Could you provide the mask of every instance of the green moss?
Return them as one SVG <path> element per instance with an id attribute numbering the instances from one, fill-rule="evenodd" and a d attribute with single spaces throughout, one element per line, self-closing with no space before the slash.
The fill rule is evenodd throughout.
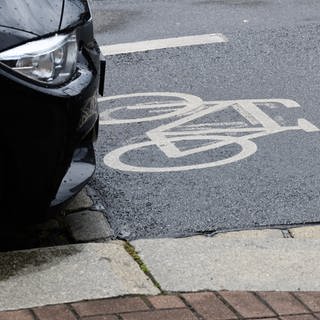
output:
<path id="1" fill-rule="evenodd" d="M 162 290 L 159 283 L 158 283 L 152 275 L 148 268 L 142 260 L 138 254 L 135 250 L 135 248 L 128 242 L 126 242 L 124 246 L 125 251 L 126 250 L 139 266 L 142 271 L 148 276 L 156 287 L 161 291 L 163 291 Z"/>

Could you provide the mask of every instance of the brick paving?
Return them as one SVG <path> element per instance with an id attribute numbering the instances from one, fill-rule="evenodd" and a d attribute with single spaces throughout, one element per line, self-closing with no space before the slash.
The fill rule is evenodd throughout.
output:
<path id="1" fill-rule="evenodd" d="M 0 320 L 226 320 L 241 319 L 260 320 L 264 319 L 271 320 L 320 320 L 320 292 L 252 292 L 228 291 L 208 292 L 196 292 L 172 294 L 164 294 L 156 296 L 133 296 L 84 301 L 19 310 L 0 312 Z"/>

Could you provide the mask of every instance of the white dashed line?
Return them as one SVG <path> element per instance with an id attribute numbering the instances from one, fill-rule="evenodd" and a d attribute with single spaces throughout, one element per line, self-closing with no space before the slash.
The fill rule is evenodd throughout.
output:
<path id="1" fill-rule="evenodd" d="M 154 40 L 134 42 L 127 43 L 123 43 L 111 45 L 105 45 L 100 47 L 101 51 L 103 55 L 113 55 L 126 53 L 141 52 L 160 49 L 180 47 L 187 46 L 207 44 L 228 42 L 228 39 L 223 34 L 219 33 L 209 34 L 190 36 L 171 38 Z"/>

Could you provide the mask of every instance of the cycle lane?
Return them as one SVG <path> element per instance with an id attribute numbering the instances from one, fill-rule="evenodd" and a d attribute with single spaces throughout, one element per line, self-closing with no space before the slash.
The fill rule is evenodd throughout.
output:
<path id="1" fill-rule="evenodd" d="M 98 154 L 100 164 L 94 184 L 104 199 L 111 223 L 119 236 L 132 239 L 142 237 L 159 237 L 171 235 L 187 235 L 253 227 L 274 226 L 318 222 L 317 209 L 319 205 L 318 180 L 318 135 L 319 117 L 316 111 L 317 92 L 315 84 L 318 77 L 296 52 L 289 53 L 285 45 L 274 44 L 271 52 L 262 54 L 263 58 L 255 54 L 263 40 L 270 47 L 273 36 L 256 33 L 256 44 L 248 58 L 244 56 L 244 48 L 237 45 L 248 46 L 244 39 L 234 40 L 235 35 L 227 35 L 231 41 L 213 46 L 204 46 L 109 57 L 110 68 L 115 82 L 109 85 L 110 93 L 130 93 L 149 92 L 173 92 L 186 93 L 200 98 L 205 101 L 214 101 L 262 99 L 288 99 L 301 106 L 289 112 L 285 118 L 274 113 L 278 105 L 260 107 L 264 113 L 268 107 L 271 111 L 270 117 L 280 125 L 299 126 L 299 119 L 306 119 L 314 128 L 314 133 L 302 130 L 288 131 L 256 139 L 257 151 L 249 157 L 220 167 L 176 172 L 135 172 L 114 168 L 103 161 L 107 155 L 129 145 L 141 146 L 140 150 L 118 156 L 126 163 L 134 163 L 136 167 L 166 167 L 168 158 L 164 153 L 150 145 L 150 137 L 147 133 L 171 123 L 171 119 L 109 125 L 102 124 Z M 243 120 L 235 110 L 227 110 L 218 115 L 199 118 L 188 124 L 188 131 L 171 133 L 171 147 L 176 147 L 185 153 L 196 148 L 203 148 L 204 152 L 195 153 L 186 157 L 173 157 L 169 160 L 173 167 L 189 165 L 195 163 L 217 162 L 240 152 L 236 145 L 209 151 L 210 144 L 222 142 L 220 135 L 189 137 L 195 126 L 217 131 L 225 123 L 237 123 L 232 129 L 245 130 L 249 125 L 254 126 L 248 119 Z M 137 104 L 134 99 L 109 103 L 108 108 Z M 284 68 L 289 54 L 297 61 L 300 68 Z M 132 108 L 125 116 L 141 117 L 147 109 L 137 111 Z M 293 42 L 295 38 L 294 31 L 286 41 Z M 154 116 L 158 116 L 166 112 L 158 108 Z M 306 83 L 302 84 L 301 77 L 303 68 L 307 70 L 303 73 Z M 183 68 L 183 61 L 187 61 L 189 68 Z M 118 110 L 114 117 L 125 115 Z M 102 111 L 108 105 L 100 105 Z M 317 38 L 311 30 L 315 43 Z M 298 36 L 297 43 L 303 41 Z M 217 58 L 224 61 L 216 63 Z M 274 65 L 273 61 L 278 61 L 278 65 Z M 172 121 L 180 121 L 178 117 Z"/>

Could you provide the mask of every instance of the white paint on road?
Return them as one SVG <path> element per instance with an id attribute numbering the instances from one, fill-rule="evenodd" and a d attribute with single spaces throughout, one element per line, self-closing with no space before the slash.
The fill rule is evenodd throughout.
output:
<path id="1" fill-rule="evenodd" d="M 110 152 L 104 158 L 104 163 L 108 166 L 119 170 L 135 172 L 173 172 L 216 167 L 232 163 L 246 158 L 257 152 L 257 145 L 252 140 L 262 137 L 287 131 L 302 130 L 306 132 L 316 132 L 320 131 L 317 127 L 305 119 L 297 118 L 297 125 L 280 124 L 260 108 L 297 108 L 301 106 L 296 102 L 288 99 L 261 99 L 217 101 L 202 101 L 199 97 L 178 93 L 146 93 L 118 96 L 120 98 L 136 97 L 141 98 L 145 97 L 170 98 L 170 102 L 165 100 L 163 104 L 158 100 L 154 103 L 151 102 L 108 109 L 102 113 L 101 124 L 124 124 L 165 119 L 171 117 L 177 118 L 171 122 L 161 125 L 146 132 L 146 136 L 151 140 L 121 147 Z M 218 156 L 209 159 L 213 161 L 196 163 L 199 159 L 192 163 L 184 163 L 184 158 L 207 151 L 217 150 L 230 145 L 238 145 L 237 151 L 233 153 L 225 153 L 226 157 L 222 159 Z M 208 116 L 222 112 L 238 111 L 239 121 L 207 122 Z M 117 119 L 112 117 L 114 110 L 128 110 L 128 108 L 135 111 L 144 111 L 144 117 L 139 116 L 133 119 Z M 138 151 L 145 154 L 144 164 L 140 163 L 139 166 L 124 162 L 123 155 Z M 148 155 L 153 154 L 153 159 L 156 148 L 160 151 L 159 158 L 165 156 L 167 160 L 165 165 L 160 165 L 156 167 L 148 165 Z M 170 159 L 182 159 L 182 165 L 170 163 Z M 163 114 L 155 115 L 152 109 L 159 110 L 164 105 Z M 104 98 L 99 101 L 118 99 L 114 96 L 109 98 Z M 172 98 L 176 95 L 177 100 L 175 104 Z M 199 122 L 200 119 L 205 120 L 204 124 Z M 186 143 L 181 149 L 181 142 Z M 130 159 L 127 155 L 125 158 Z"/>
<path id="2" fill-rule="evenodd" d="M 124 43 L 109 45 L 105 45 L 100 47 L 102 54 L 106 56 L 111 55 L 130 53 L 169 48 L 173 48 L 187 46 L 199 45 L 228 42 L 227 37 L 220 33 L 215 33 L 213 34 L 208 34 L 189 36 L 169 38 L 153 40 L 134 42 Z"/>
<path id="3" fill-rule="evenodd" d="M 168 92 L 149 92 L 147 93 L 136 93 L 104 97 L 98 98 L 98 102 L 121 100 L 132 98 L 152 98 L 152 102 L 144 102 L 133 105 L 122 106 L 111 109 L 107 109 L 100 113 L 100 125 L 123 124 L 160 120 L 186 114 L 186 113 L 195 109 L 203 104 L 202 99 L 194 95 Z M 121 110 L 126 114 L 128 110 L 145 110 L 147 115 L 142 117 L 128 118 L 123 119 L 113 117 L 113 114 Z M 166 99 L 163 101 L 158 101 L 159 98 Z M 172 101 L 173 97 L 177 100 Z M 172 100 L 167 100 L 169 98 Z"/>

